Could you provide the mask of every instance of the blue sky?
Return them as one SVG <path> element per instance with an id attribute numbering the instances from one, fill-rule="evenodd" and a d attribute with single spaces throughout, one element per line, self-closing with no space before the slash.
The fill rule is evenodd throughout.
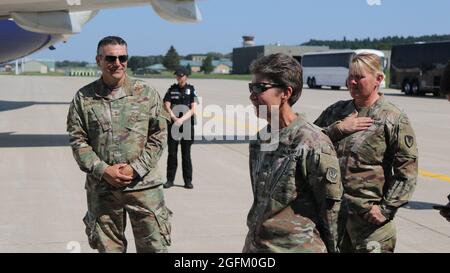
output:
<path id="1" fill-rule="evenodd" d="M 150 6 L 102 10 L 98 15 L 85 25 L 81 33 L 71 37 L 68 43 L 56 45 L 56 51 L 43 50 L 30 57 L 63 60 L 94 61 L 96 43 L 103 37 L 109 35 L 120 35 L 128 42 L 130 55 L 154 55 L 165 54 L 170 45 L 174 45 L 180 54 L 201 53 L 212 51 L 226 53 L 231 52 L 233 47 L 240 47 L 242 35 L 254 35 L 256 44 L 273 44 L 278 42 L 284 45 L 293 45 L 302 43 L 312 39 L 342 39 L 345 35 L 347 39 L 362 38 L 378 38 L 389 35 L 414 36 L 433 34 L 450 34 L 450 1 L 446 0 L 278 0 L 199 0 L 199 7 L 203 16 L 203 22 L 196 24 L 181 24 L 168 22 L 157 16 Z M 366 1 L 381 1 L 381 5 L 370 6 Z"/>

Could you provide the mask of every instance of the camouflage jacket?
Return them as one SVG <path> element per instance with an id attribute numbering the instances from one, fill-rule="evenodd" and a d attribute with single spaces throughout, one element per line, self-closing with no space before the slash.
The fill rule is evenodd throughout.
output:
<path id="1" fill-rule="evenodd" d="M 107 191 L 115 189 L 102 179 L 103 173 L 108 166 L 120 163 L 126 163 L 131 165 L 138 175 L 127 188 L 121 189 L 125 191 L 142 189 L 158 185 L 163 182 L 157 167 L 157 163 L 167 142 L 167 122 L 169 118 L 168 113 L 162 108 L 162 101 L 157 91 L 140 81 L 131 79 L 127 77 L 123 86 L 112 94 L 100 79 L 80 89 L 76 94 L 70 105 L 67 121 L 67 128 L 74 157 L 82 171 L 87 172 L 86 189 L 101 191 Z"/>
<path id="2" fill-rule="evenodd" d="M 337 252 L 338 230 L 338 217 L 343 190 L 340 177 L 338 160 L 330 140 L 319 128 L 305 121 L 303 117 L 299 116 L 287 127 L 280 130 L 278 148 L 273 151 L 262 151 L 261 146 L 263 142 L 259 140 L 250 142 L 250 173 L 254 199 L 253 204 L 248 214 L 247 223 L 249 230 L 243 251 L 248 252 L 318 252 Z"/>
<path id="3" fill-rule="evenodd" d="M 335 145 L 340 164 L 345 193 L 344 197 L 348 202 L 350 213 L 363 214 L 369 210 L 373 204 L 380 205 L 383 215 L 389 219 L 393 218 L 398 208 L 406 204 L 411 197 L 415 188 L 418 172 L 418 154 L 415 135 L 408 118 L 405 114 L 382 96 L 370 107 L 357 109 L 352 100 L 337 102 L 326 109 L 314 123 L 324 128 Z M 371 117 L 375 122 L 369 129 L 344 136 L 335 125 L 354 111 L 358 111 L 358 117 Z"/>

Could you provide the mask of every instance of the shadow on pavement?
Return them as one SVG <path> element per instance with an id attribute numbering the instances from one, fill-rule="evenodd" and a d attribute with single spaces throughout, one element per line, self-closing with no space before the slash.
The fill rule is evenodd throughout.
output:
<path id="1" fill-rule="evenodd" d="M 425 202 L 417 201 L 410 201 L 408 204 L 401 208 L 404 208 L 414 210 L 433 210 L 433 206 L 436 205 L 441 205 L 443 204 L 438 204 Z"/>
<path id="2" fill-rule="evenodd" d="M 0 100 L 0 112 L 14 110 L 29 107 L 35 105 L 68 105 L 71 103 L 69 102 L 46 102 L 26 101 L 4 101 Z"/>
<path id="3" fill-rule="evenodd" d="M 62 135 L 54 134 L 50 135 L 44 134 L 13 134 L 11 131 L 6 133 L 0 133 L 0 148 L 26 147 L 56 147 L 69 146 L 69 138 L 67 134 Z"/>
<path id="4" fill-rule="evenodd" d="M 69 139 L 68 135 L 64 134 L 15 134 L 12 132 L 6 132 L 4 133 L 0 133 L 0 148 L 39 147 L 58 147 L 69 146 Z M 251 141 L 249 136 L 228 136 L 228 140 L 226 136 L 202 136 L 201 139 L 194 141 L 195 144 L 247 144 Z"/>
<path id="5" fill-rule="evenodd" d="M 255 136 L 235 136 L 215 135 L 207 135 L 205 136 L 195 136 L 194 144 L 248 144 L 252 138 L 253 140 Z M 200 138 L 201 137 L 201 139 L 197 139 Z"/>

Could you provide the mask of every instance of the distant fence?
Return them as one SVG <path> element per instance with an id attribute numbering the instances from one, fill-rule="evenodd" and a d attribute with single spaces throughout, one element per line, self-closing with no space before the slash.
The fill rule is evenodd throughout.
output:
<path id="1" fill-rule="evenodd" d="M 74 76 L 81 77 L 85 76 L 88 77 L 94 77 L 99 75 L 99 72 L 96 70 L 67 70 L 65 74 L 67 75 L 65 76 Z"/>

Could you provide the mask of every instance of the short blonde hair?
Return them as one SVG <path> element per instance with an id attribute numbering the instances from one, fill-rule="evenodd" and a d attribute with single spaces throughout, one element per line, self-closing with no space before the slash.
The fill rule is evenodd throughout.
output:
<path id="1" fill-rule="evenodd" d="M 350 70 L 355 72 L 358 74 L 363 74 L 363 70 L 368 72 L 375 76 L 375 75 L 380 74 L 384 76 L 384 75 L 381 62 L 381 58 L 375 54 L 371 53 L 361 53 L 353 56 L 350 63 Z"/>

